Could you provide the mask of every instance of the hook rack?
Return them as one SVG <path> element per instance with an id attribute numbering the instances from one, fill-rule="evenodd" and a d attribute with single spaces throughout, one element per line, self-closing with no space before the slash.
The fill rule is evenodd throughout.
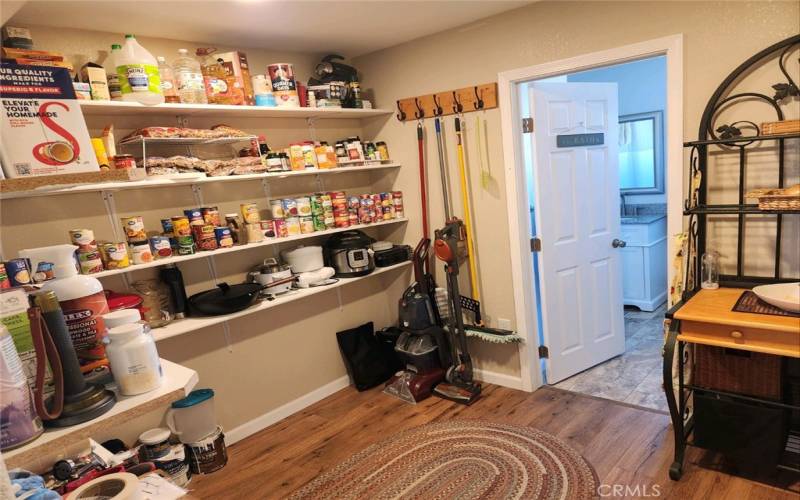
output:
<path id="1" fill-rule="evenodd" d="M 399 121 L 408 121 L 412 119 L 420 120 L 429 117 L 437 117 L 458 114 L 475 111 L 484 111 L 498 107 L 497 84 L 493 82 L 487 84 L 477 85 L 397 100 L 397 107 L 398 111 L 396 115 Z"/>

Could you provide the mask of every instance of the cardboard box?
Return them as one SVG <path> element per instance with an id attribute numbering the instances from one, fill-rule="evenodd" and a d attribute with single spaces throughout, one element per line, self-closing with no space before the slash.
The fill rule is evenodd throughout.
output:
<path id="1" fill-rule="evenodd" d="M 0 149 L 0 157 L 6 177 L 11 178 L 82 172 L 98 172 L 99 168 L 81 110 L 67 69 L 43 66 L 32 66 L 2 63 L 0 67 Z"/>
<path id="2" fill-rule="evenodd" d="M 46 51 L 35 50 L 6 47 L 2 47 L 2 57 L 8 59 L 30 59 L 56 61 L 63 61 L 64 59 L 63 55 L 59 53 Z"/>
<path id="3" fill-rule="evenodd" d="M 217 59 L 222 61 L 227 73 L 235 78 L 235 86 L 243 90 L 245 104 L 250 105 L 255 105 L 255 98 L 247 58 L 245 53 L 237 51 L 215 54 L 214 55 Z"/>
<path id="4" fill-rule="evenodd" d="M 29 386 L 34 391 L 37 362 L 27 310 L 29 306 L 27 293 L 21 288 L 13 288 L 0 291 L 0 323 L 7 327 L 11 335 L 16 349 L 20 357 Z M 48 365 L 46 372 L 45 381 L 45 397 L 53 392 L 52 381 L 52 374 Z"/>

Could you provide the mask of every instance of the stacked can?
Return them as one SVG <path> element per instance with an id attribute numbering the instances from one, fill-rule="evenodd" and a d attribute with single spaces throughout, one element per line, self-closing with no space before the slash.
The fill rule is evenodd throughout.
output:
<path id="1" fill-rule="evenodd" d="M 392 191 L 392 203 L 394 207 L 394 212 L 395 218 L 404 218 L 404 214 L 403 195 L 402 191 Z"/>
<path id="2" fill-rule="evenodd" d="M 390 192 L 380 192 L 381 200 L 381 210 L 382 220 L 390 220 L 395 218 L 395 211 L 393 203 L 393 194 Z"/>
<path id="3" fill-rule="evenodd" d="M 192 226 L 190 221 L 190 217 L 185 216 L 175 216 L 171 217 L 172 228 L 176 246 L 176 253 L 179 255 L 190 255 L 195 253 L 195 247 L 194 240 L 192 236 Z"/>
<path id="4" fill-rule="evenodd" d="M 345 228 L 350 226 L 349 218 L 347 197 L 343 191 L 328 192 L 331 199 L 332 211 L 334 218 L 334 227 L 339 228 Z"/>
<path id="5" fill-rule="evenodd" d="M 150 263 L 153 259 L 153 255 L 144 226 L 143 219 L 140 215 L 122 218 L 123 227 L 129 247 L 131 258 L 134 264 Z"/>
<path id="6" fill-rule="evenodd" d="M 96 240 L 93 231 L 89 229 L 74 229 L 69 231 L 71 243 L 78 246 L 77 255 L 81 274 L 93 274 L 103 271 L 103 264 Z M 38 269 L 33 271 L 38 274 Z M 48 271 L 43 270 L 44 274 Z"/>
<path id="7" fill-rule="evenodd" d="M 321 193 L 315 193 L 310 197 L 313 226 L 315 231 L 321 231 L 334 226 L 334 220 L 331 199 L 327 194 Z M 327 217 L 329 220 L 330 226 L 326 222 Z"/>

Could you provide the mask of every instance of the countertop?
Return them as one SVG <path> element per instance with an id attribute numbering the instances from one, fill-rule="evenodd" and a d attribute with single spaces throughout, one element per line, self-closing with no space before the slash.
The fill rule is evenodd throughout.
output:
<path id="1" fill-rule="evenodd" d="M 647 215 L 625 216 L 621 217 L 621 224 L 649 224 L 657 221 L 667 216 L 664 214 L 649 214 Z"/>

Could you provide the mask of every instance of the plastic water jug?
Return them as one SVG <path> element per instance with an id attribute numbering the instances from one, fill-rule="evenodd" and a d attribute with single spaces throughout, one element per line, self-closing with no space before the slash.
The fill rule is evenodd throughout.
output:
<path id="1" fill-rule="evenodd" d="M 183 443 L 193 443 L 199 441 L 213 433 L 217 430 L 217 423 L 215 414 L 213 397 L 215 392 L 211 389 L 197 389 L 184 398 L 173 402 L 167 414 L 167 424 L 170 429 L 179 439 Z"/>
<path id="2" fill-rule="evenodd" d="M 147 105 L 156 105 L 164 102 L 164 98 L 161 90 L 158 63 L 155 57 L 138 43 L 133 35 L 126 35 L 126 41 L 121 50 L 115 59 L 116 68 L 119 79 L 122 100 L 136 102 Z"/>

